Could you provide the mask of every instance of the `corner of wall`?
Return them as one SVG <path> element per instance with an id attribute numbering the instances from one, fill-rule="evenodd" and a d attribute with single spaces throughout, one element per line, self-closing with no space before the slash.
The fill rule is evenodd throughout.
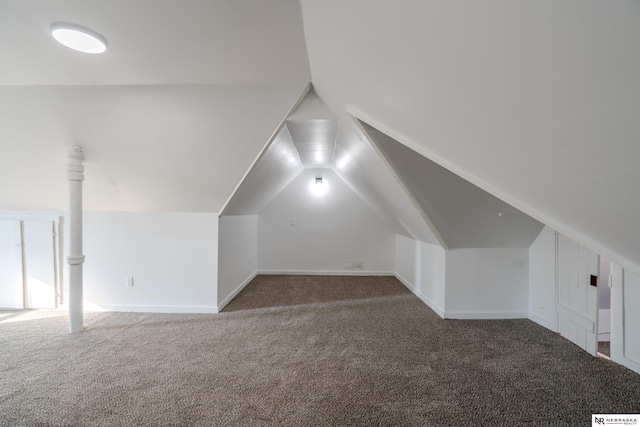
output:
<path id="1" fill-rule="evenodd" d="M 437 314 L 444 319 L 445 271 L 445 250 L 438 246 L 422 242 L 396 234 L 395 239 L 395 277 Z"/>
<path id="2" fill-rule="evenodd" d="M 552 229 L 545 226 L 529 248 L 528 307 L 528 318 L 544 327 L 557 333 L 556 296 L 556 232 Z"/>
<path id="3" fill-rule="evenodd" d="M 217 305 L 215 308 L 215 313 L 219 313 L 239 294 L 258 274 L 257 270 L 246 279 L 246 280 L 241 283 L 230 293 L 221 301 L 217 301 Z"/>
<path id="4" fill-rule="evenodd" d="M 444 319 L 445 315 L 443 308 L 438 305 L 432 300 L 425 295 L 408 280 L 398 273 L 396 271 L 395 277 L 425 304 L 430 308 L 440 317 Z"/>

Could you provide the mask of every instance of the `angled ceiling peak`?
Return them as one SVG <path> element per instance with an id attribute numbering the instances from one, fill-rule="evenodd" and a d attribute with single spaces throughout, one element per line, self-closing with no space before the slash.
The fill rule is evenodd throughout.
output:
<path id="1" fill-rule="evenodd" d="M 339 127 L 339 121 L 336 116 L 314 92 L 310 83 L 301 94 L 297 101 L 284 118 L 265 147 L 232 195 L 220 215 L 240 215 L 257 214 L 291 182 L 304 168 L 331 168 L 336 145 L 336 140 Z"/>
<path id="2" fill-rule="evenodd" d="M 339 121 L 337 117 L 317 95 L 311 89 L 297 108 L 287 118 L 286 125 L 305 168 L 327 168 L 331 167 L 336 146 L 336 142 L 339 126 Z"/>

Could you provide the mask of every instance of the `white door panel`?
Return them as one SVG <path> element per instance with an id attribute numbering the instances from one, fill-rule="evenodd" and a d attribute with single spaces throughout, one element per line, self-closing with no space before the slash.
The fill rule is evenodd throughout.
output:
<path id="1" fill-rule="evenodd" d="M 54 255 L 54 239 L 52 225 L 52 221 L 40 220 L 26 220 L 24 223 L 24 234 L 27 280 L 27 308 L 55 308 L 56 304 L 56 291 Z"/>
<path id="2" fill-rule="evenodd" d="M 637 363 L 640 364 L 640 276 L 633 273 L 628 270 L 624 270 L 624 277 L 623 299 L 624 307 L 624 324 L 625 328 L 624 351 L 624 357 Z"/>
<path id="3" fill-rule="evenodd" d="M 599 265 L 599 256 L 592 251 L 558 233 L 557 242 L 557 277 L 558 297 L 557 308 L 559 332 L 564 336 L 594 356 L 597 354 L 597 339 L 598 291 L 596 286 L 591 286 L 591 276 L 598 277 Z"/>
<path id="4" fill-rule="evenodd" d="M 11 309 L 19 309 L 23 308 L 23 293 L 22 272 L 20 228 L 20 222 L 16 220 L 0 220 L 0 308 Z"/>

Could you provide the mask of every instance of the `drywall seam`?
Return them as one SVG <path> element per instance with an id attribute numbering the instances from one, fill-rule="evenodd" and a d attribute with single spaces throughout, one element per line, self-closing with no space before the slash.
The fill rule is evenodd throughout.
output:
<path id="1" fill-rule="evenodd" d="M 395 277 L 425 304 L 431 309 L 440 317 L 445 319 L 445 313 L 443 309 L 432 300 L 426 296 L 401 275 L 395 272 Z"/>
<path id="2" fill-rule="evenodd" d="M 251 281 L 258 275 L 257 271 L 252 273 L 248 278 L 241 283 L 226 297 L 217 305 L 216 310 L 217 313 L 221 312 L 227 304 L 228 305 Z"/>

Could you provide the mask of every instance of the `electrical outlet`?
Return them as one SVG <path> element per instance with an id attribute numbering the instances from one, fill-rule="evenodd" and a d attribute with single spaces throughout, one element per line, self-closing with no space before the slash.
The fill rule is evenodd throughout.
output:
<path id="1" fill-rule="evenodd" d="M 364 268 L 364 262 L 362 261 L 354 261 L 354 268 L 359 270 L 363 270 Z"/>
<path id="2" fill-rule="evenodd" d="M 296 224 L 296 218 L 291 218 L 290 220 L 290 224 L 291 226 L 295 226 Z"/>
<path id="3" fill-rule="evenodd" d="M 134 285 L 134 278 L 132 276 L 128 276 L 127 278 L 126 276 L 126 287 L 133 287 Z"/>
<path id="4" fill-rule="evenodd" d="M 351 261 L 344 261 L 344 268 L 347 270 L 352 270 L 353 268 L 353 262 Z"/>

